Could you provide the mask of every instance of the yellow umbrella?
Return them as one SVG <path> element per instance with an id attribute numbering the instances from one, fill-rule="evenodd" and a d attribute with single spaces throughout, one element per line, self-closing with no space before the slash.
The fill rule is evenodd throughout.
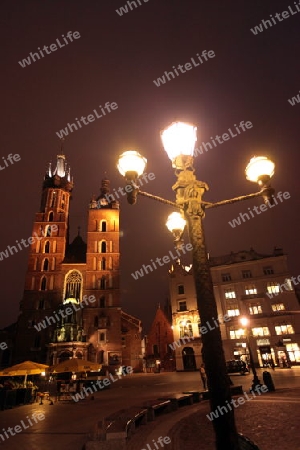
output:
<path id="1" fill-rule="evenodd" d="M 72 359 L 64 361 L 56 365 L 51 368 L 50 372 L 54 373 L 73 372 L 100 371 L 102 367 L 102 364 L 94 363 L 83 359 L 73 358 Z"/>
<path id="2" fill-rule="evenodd" d="M 44 364 L 38 363 L 31 361 L 25 361 L 21 363 L 20 363 L 5 369 L 4 370 L 0 372 L 0 376 L 20 376 L 24 375 L 25 376 L 24 383 L 25 385 L 27 378 L 28 375 L 41 374 L 41 373 L 46 371 L 46 370 L 49 366 Z"/>

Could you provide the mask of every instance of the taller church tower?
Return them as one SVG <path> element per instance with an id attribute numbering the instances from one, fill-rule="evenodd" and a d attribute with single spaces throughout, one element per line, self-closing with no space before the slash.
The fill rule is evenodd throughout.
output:
<path id="1" fill-rule="evenodd" d="M 64 154 L 59 154 L 57 158 L 56 166 L 53 171 L 50 166 L 44 178 L 40 210 L 36 215 L 32 235 L 28 266 L 26 275 L 24 295 L 20 305 L 20 315 L 18 319 L 14 358 L 16 363 L 26 360 L 32 360 L 53 365 L 73 357 L 86 359 L 100 363 L 112 370 L 123 364 L 130 365 L 137 369 L 141 367 L 141 324 L 139 320 L 123 312 L 120 301 L 119 204 L 109 192 L 109 180 L 102 180 L 100 195 L 89 203 L 87 231 L 87 244 L 78 233 L 72 243 L 68 242 L 69 205 L 73 184 Z"/>
<path id="2" fill-rule="evenodd" d="M 33 227 L 27 272 L 26 271 L 24 294 L 20 306 L 20 314 L 17 325 L 15 361 L 34 360 L 45 361 L 47 350 L 45 346 L 51 338 L 52 328 L 47 326 L 39 331 L 34 326 L 49 316 L 61 302 L 61 264 L 64 259 L 68 241 L 69 206 L 73 183 L 70 174 L 70 169 L 63 154 L 57 156 L 56 165 L 53 171 L 50 164 L 44 178 L 40 210 L 36 213 Z"/>

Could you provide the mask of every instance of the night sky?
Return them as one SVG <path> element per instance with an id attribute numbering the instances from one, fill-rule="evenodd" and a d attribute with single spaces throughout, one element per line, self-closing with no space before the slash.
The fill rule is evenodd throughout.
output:
<path id="1" fill-rule="evenodd" d="M 274 246 L 282 247 L 288 256 L 291 275 L 297 276 L 300 272 L 298 260 L 299 244 L 299 121 L 300 103 L 293 106 L 287 101 L 299 93 L 300 15 L 292 0 L 282 1 L 272 0 L 256 1 L 140 0 L 141 5 L 120 16 L 116 10 L 125 4 L 125 0 L 15 0 L 1 2 L 1 145 L 0 160 L 4 169 L 0 170 L 1 204 L 1 228 L 0 251 L 31 235 L 34 215 L 39 209 L 43 177 L 49 161 L 54 161 L 61 145 L 56 133 L 78 118 L 92 114 L 107 102 L 116 102 L 119 108 L 70 134 L 66 139 L 64 150 L 71 167 L 75 185 L 71 207 L 71 238 L 76 237 L 78 225 L 85 240 L 87 211 L 91 195 L 98 194 L 102 178 L 106 175 L 116 189 L 125 183 L 115 167 L 118 154 L 129 149 L 137 149 L 148 159 L 146 171 L 155 173 L 155 179 L 147 184 L 146 191 L 174 200 L 174 194 L 171 188 L 176 180 L 171 164 L 161 145 L 160 131 L 174 120 L 189 121 L 198 127 L 198 145 L 224 133 L 242 121 L 253 123 L 252 128 L 195 158 L 196 176 L 211 187 L 204 200 L 215 201 L 257 191 L 256 185 L 246 180 L 243 172 L 252 155 L 266 154 L 276 163 L 276 171 L 271 184 L 277 191 L 289 191 L 291 198 L 233 229 L 227 222 L 246 210 L 262 203 L 260 199 L 207 211 L 205 222 L 208 251 L 215 256 L 252 247 L 260 253 L 272 253 Z M 122 305 L 125 311 L 139 317 L 147 330 L 159 301 L 162 305 L 168 295 L 168 267 L 164 266 L 136 281 L 130 275 L 152 259 L 166 255 L 174 248 L 172 237 L 165 226 L 165 221 L 172 208 L 141 197 L 133 207 L 121 197 L 121 281 Z M 29 252 L 25 249 L 0 262 L 1 304 L 0 328 L 16 321 L 23 290 Z M 213 50 L 216 56 L 158 87 L 152 82 L 174 67 L 186 64 L 203 51 Z M 44 47 L 63 40 L 69 31 L 78 32 L 81 37 L 22 68 L 18 62 Z M 289 5 L 294 13 L 255 35 L 250 29 L 279 12 L 288 11 Z M 3 159 L 10 153 L 20 155 L 21 160 L 5 167 Z"/>

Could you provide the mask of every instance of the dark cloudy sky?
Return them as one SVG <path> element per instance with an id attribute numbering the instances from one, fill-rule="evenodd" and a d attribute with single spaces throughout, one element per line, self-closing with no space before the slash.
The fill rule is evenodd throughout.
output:
<path id="1" fill-rule="evenodd" d="M 266 154 L 276 162 L 276 173 L 272 181 L 276 191 L 288 191 L 292 198 L 234 229 L 227 223 L 241 212 L 261 203 L 260 199 L 208 211 L 205 220 L 208 249 L 212 256 L 254 247 L 258 252 L 270 253 L 276 245 L 288 254 L 291 273 L 296 277 L 300 272 L 299 255 L 299 129 L 300 103 L 292 107 L 287 100 L 299 94 L 300 13 L 296 13 L 255 35 L 250 30 L 262 21 L 291 7 L 296 11 L 293 0 L 236 1 L 162 0 L 140 0 L 141 6 L 120 17 L 115 10 L 125 4 L 125 0 L 3 0 L 1 4 L 0 34 L 1 38 L 1 162 L 10 153 L 19 153 L 22 160 L 0 171 L 1 203 L 1 226 L 0 251 L 20 240 L 30 237 L 35 212 L 39 209 L 43 175 L 49 161 L 54 160 L 60 145 L 56 132 L 78 117 L 87 116 L 106 102 L 116 102 L 119 109 L 70 134 L 66 141 L 65 152 L 72 169 L 75 186 L 71 209 L 71 237 L 76 235 L 78 224 L 85 233 L 87 209 L 91 195 L 97 193 L 105 172 L 116 189 L 124 184 L 115 167 L 117 156 L 126 149 L 138 149 L 148 160 L 147 170 L 155 173 L 155 180 L 148 183 L 147 190 L 170 199 L 175 198 L 171 188 L 175 181 L 173 170 L 160 142 L 160 130 L 176 119 L 193 122 L 197 127 L 199 143 L 221 134 L 242 121 L 252 121 L 253 128 L 197 157 L 195 163 L 198 179 L 205 181 L 211 186 L 205 200 L 213 201 L 255 191 L 257 186 L 245 180 L 244 169 L 252 154 Z M 173 247 L 172 238 L 164 225 L 171 208 L 141 197 L 135 206 L 128 205 L 125 196 L 121 201 L 121 267 L 122 303 L 125 311 L 137 315 L 148 327 L 158 302 L 163 303 L 168 293 L 168 273 L 165 266 L 135 282 L 130 274 L 157 257 L 165 256 Z M 24 250 L 0 262 L 1 308 L 0 327 L 6 326 L 17 319 L 29 252 Z M 152 82 L 174 66 L 186 63 L 204 50 L 214 50 L 216 57 L 159 87 Z M 80 38 L 24 68 L 18 62 L 45 45 L 49 46 L 69 31 L 79 31 Z"/>

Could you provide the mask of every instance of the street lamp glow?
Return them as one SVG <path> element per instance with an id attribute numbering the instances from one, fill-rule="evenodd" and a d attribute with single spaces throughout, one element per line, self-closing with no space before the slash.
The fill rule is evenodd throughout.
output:
<path id="1" fill-rule="evenodd" d="M 249 323 L 249 319 L 245 317 L 242 317 L 238 320 L 240 320 L 241 325 L 246 327 L 246 325 L 247 327 Z"/>
<path id="2" fill-rule="evenodd" d="M 274 175 L 275 163 L 270 160 L 266 157 L 262 156 L 258 157 L 253 157 L 250 161 L 245 170 L 246 176 L 246 177 L 249 181 L 258 182 L 259 182 L 259 180 L 267 177 L 269 179 Z"/>
<path id="3" fill-rule="evenodd" d="M 142 156 L 139 152 L 133 150 L 127 151 L 126 151 L 121 154 L 118 161 L 117 167 L 121 175 L 126 176 L 127 173 L 136 173 L 138 177 L 139 176 L 143 174 L 147 161 L 147 159 Z"/>
<path id="4" fill-rule="evenodd" d="M 185 227 L 186 223 L 186 221 L 179 212 L 172 212 L 168 217 L 166 224 L 167 227 L 170 232 L 174 233 L 174 231 L 179 231 L 182 233 Z"/>
<path id="5" fill-rule="evenodd" d="M 197 128 L 192 125 L 186 123 L 180 122 L 174 122 L 167 128 L 161 132 L 161 137 L 164 148 L 172 162 L 179 156 L 182 155 L 193 157 L 194 149 L 197 138 L 196 134 Z"/>

